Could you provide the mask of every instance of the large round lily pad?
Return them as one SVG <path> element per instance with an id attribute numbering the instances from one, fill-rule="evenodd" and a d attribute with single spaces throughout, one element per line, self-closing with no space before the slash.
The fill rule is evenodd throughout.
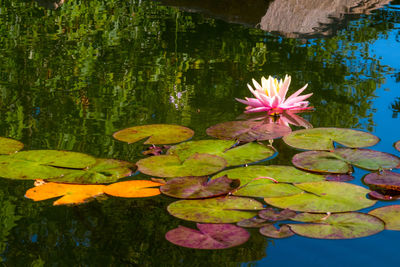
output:
<path id="1" fill-rule="evenodd" d="M 291 230 L 295 233 L 306 237 L 324 239 L 350 239 L 363 237 L 372 235 L 384 230 L 384 225 L 383 221 L 373 216 L 367 214 L 356 212 L 332 214 L 329 216 L 325 216 L 323 220 L 318 220 L 311 223 L 299 224 L 288 224 Z"/>
<path id="2" fill-rule="evenodd" d="M 96 163 L 87 168 L 80 170 L 71 170 L 60 177 L 51 178 L 46 180 L 51 181 L 69 183 L 85 184 L 108 183 L 114 182 L 124 177 L 130 176 L 136 168 L 134 164 L 129 162 L 111 159 L 96 159 Z"/>
<path id="3" fill-rule="evenodd" d="M 194 134 L 193 130 L 189 129 L 189 128 L 177 125 L 159 124 L 153 124 L 149 125 L 137 126 L 128 128 L 118 131 L 113 134 L 113 137 L 118 140 L 129 143 L 133 143 L 143 139 L 148 138 L 143 144 L 167 144 L 178 143 L 190 139 Z"/>
<path id="4" fill-rule="evenodd" d="M 0 137 L 0 154 L 11 154 L 16 152 L 20 150 L 24 147 L 24 144 L 16 140 L 8 138 Z"/>
<path id="5" fill-rule="evenodd" d="M 181 219 L 198 222 L 207 223 L 234 223 L 242 220 L 251 218 L 257 215 L 257 211 L 263 209 L 262 203 L 250 198 L 245 198 L 230 196 L 226 197 L 222 197 L 198 200 L 182 200 L 171 203 L 167 209 L 170 214 Z"/>
<path id="6" fill-rule="evenodd" d="M 293 147 L 301 149 L 312 150 L 334 150 L 334 142 L 341 144 L 348 147 L 355 148 L 372 146 L 379 142 L 379 138 L 369 133 L 356 130 L 339 128 L 314 128 L 310 129 L 306 129 L 295 131 L 290 134 L 286 135 L 283 139 L 285 143 Z"/>
<path id="7" fill-rule="evenodd" d="M 234 146 L 236 142 L 231 140 L 201 140 L 199 141 L 191 141 L 179 144 L 170 148 L 167 153 L 169 155 L 177 155 L 180 159 L 182 161 L 196 153 L 205 153 L 219 156 L 225 159 L 229 166 L 233 166 L 242 165 L 262 160 L 272 156 L 276 151 L 271 147 L 252 142 L 239 146 Z"/>
<path id="8" fill-rule="evenodd" d="M 388 153 L 366 149 L 358 149 L 340 148 L 330 152 L 324 151 L 308 151 L 296 154 L 291 161 L 296 167 L 310 171 L 333 173 L 345 173 L 353 171 L 351 165 L 368 170 L 374 170 L 389 169 L 397 167 L 400 163 L 400 159 L 397 157 Z"/>
<path id="9" fill-rule="evenodd" d="M 96 161 L 95 157 L 80 153 L 67 151 L 49 150 L 33 150 L 29 151 L 24 151 L 9 155 L 0 155 L 0 177 L 15 179 L 47 179 L 61 177 L 72 171 L 66 168 L 82 169 L 93 165 Z"/>
<path id="10" fill-rule="evenodd" d="M 389 230 L 395 230 L 400 231 L 400 205 L 390 205 L 392 206 L 387 206 L 375 209 L 369 212 L 369 214 L 375 216 L 379 218 L 385 222 L 385 228 Z"/>
<path id="11" fill-rule="evenodd" d="M 139 171 L 145 174 L 154 176 L 171 178 L 172 177 L 197 176 L 203 176 L 211 174 L 219 171 L 226 167 L 226 160 L 220 157 L 214 155 L 206 154 L 194 154 L 182 162 L 178 156 L 170 155 L 166 155 L 154 156 L 146 158 L 140 160 L 136 163 Z"/>
<path id="12" fill-rule="evenodd" d="M 167 240 L 174 244 L 179 246 L 197 249 L 224 249 L 240 245 L 246 242 L 251 235 L 244 229 L 231 224 L 198 224 L 197 225 L 198 230 L 193 229 L 181 226 L 167 232 L 165 236 Z"/>
<path id="13" fill-rule="evenodd" d="M 279 138 L 290 133 L 291 132 L 291 128 L 287 126 L 274 123 L 266 123 L 262 121 L 230 121 L 215 125 L 207 129 L 206 131 L 208 135 L 219 139 L 230 140 L 238 140 L 243 142 L 247 142 L 269 140 Z"/>
<path id="14" fill-rule="evenodd" d="M 338 212 L 353 211 L 365 208 L 373 205 L 377 202 L 366 198 L 369 190 L 359 186 L 342 182 L 322 181 L 324 182 L 314 182 L 295 184 L 295 186 L 304 191 L 295 195 L 285 197 L 267 198 L 263 199 L 270 205 L 284 209 L 286 208 L 297 211 L 312 212 Z"/>
<path id="15" fill-rule="evenodd" d="M 180 177 L 169 180 L 165 185 L 161 186 L 160 190 L 162 193 L 172 197 L 188 199 L 205 198 L 218 196 L 227 194 L 239 186 L 240 182 L 239 180 L 231 180 L 225 176 L 209 181 L 208 182 L 208 177 Z"/>
<path id="16" fill-rule="evenodd" d="M 241 185 L 238 190 L 233 191 L 233 195 L 241 196 L 262 197 L 276 197 L 294 195 L 302 192 L 302 190 L 288 183 L 296 183 L 316 181 L 323 181 L 324 177 L 321 175 L 313 174 L 302 171 L 290 166 L 268 165 L 270 166 L 251 166 L 232 169 L 218 173 L 211 178 L 214 179 L 226 175 L 232 179 L 240 179 Z"/>
<path id="17" fill-rule="evenodd" d="M 372 185 L 380 187 L 385 189 L 394 190 L 400 191 L 400 174 L 390 171 L 384 171 L 377 173 L 373 173 L 367 174 L 364 178 L 364 182 L 369 185 Z"/>

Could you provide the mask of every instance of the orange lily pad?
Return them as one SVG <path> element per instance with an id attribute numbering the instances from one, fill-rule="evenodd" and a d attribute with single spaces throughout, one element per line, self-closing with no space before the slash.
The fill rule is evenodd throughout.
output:
<path id="1" fill-rule="evenodd" d="M 114 196 L 119 197 L 131 198 L 146 197 L 154 196 L 160 194 L 159 188 L 148 188 L 151 187 L 158 187 L 164 184 L 146 180 L 133 180 L 129 181 L 120 182 L 109 185 L 104 188 L 104 193 Z"/>

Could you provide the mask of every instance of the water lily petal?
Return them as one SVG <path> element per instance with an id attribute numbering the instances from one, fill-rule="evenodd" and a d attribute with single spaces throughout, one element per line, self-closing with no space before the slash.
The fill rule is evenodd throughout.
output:
<path id="1" fill-rule="evenodd" d="M 301 89 L 298 90 L 290 96 L 288 97 L 287 101 L 298 96 L 307 88 L 308 84 L 304 85 Z"/>
<path id="2" fill-rule="evenodd" d="M 291 76 L 286 75 L 285 78 L 285 79 L 282 85 L 280 86 L 279 95 L 284 102 L 284 100 L 285 98 L 291 82 Z"/>
<path id="3" fill-rule="evenodd" d="M 292 98 L 287 99 L 285 102 L 286 105 L 290 105 L 294 103 L 298 103 L 308 98 L 312 95 L 314 94 L 312 93 L 309 94 L 300 96 Z"/>

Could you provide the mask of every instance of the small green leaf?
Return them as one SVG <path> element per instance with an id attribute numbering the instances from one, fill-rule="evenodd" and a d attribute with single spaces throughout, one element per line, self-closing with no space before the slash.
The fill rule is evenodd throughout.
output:
<path id="1" fill-rule="evenodd" d="M 16 140 L 8 138 L 0 137 L 0 154 L 11 154 L 16 152 L 20 150 L 24 147 L 24 144 Z"/>

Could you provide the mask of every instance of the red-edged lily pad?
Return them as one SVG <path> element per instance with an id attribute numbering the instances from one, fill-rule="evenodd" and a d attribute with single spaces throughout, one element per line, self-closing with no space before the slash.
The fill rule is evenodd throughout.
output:
<path id="1" fill-rule="evenodd" d="M 239 146 L 235 146 L 236 141 L 226 140 L 201 140 L 199 141 L 191 141 L 179 144 L 170 148 L 167 153 L 169 155 L 177 155 L 180 159 L 182 161 L 196 153 L 203 153 L 216 155 L 225 159 L 229 166 L 234 166 L 247 164 L 265 159 L 274 155 L 275 151 L 272 147 L 252 142 Z"/>
<path id="2" fill-rule="evenodd" d="M 189 129 L 189 128 L 177 125 L 161 124 L 153 124 L 151 125 L 145 125 L 132 127 L 121 130 L 114 133 L 113 137 L 118 140 L 129 143 L 133 143 L 141 140 L 147 138 L 144 144 L 169 144 L 178 143 L 190 139 L 194 134 L 193 130 Z"/>
<path id="3" fill-rule="evenodd" d="M 258 218 L 251 218 L 249 219 L 245 219 L 241 221 L 237 222 L 237 225 L 241 227 L 248 228 L 259 228 L 267 224 L 267 220 Z"/>
<path id="4" fill-rule="evenodd" d="M 390 205 L 392 206 L 387 206 L 375 209 L 369 212 L 368 214 L 375 216 L 379 218 L 385 222 L 385 229 L 391 230 L 395 230 L 400 231 L 400 205 Z"/>
<path id="5" fill-rule="evenodd" d="M 234 223 L 242 220 L 251 218 L 257 215 L 258 210 L 263 209 L 263 205 L 259 202 L 253 199 L 230 196 L 226 197 L 222 197 L 197 200 L 180 200 L 170 204 L 167 209 L 170 214 L 181 219 L 198 222 L 207 223 Z"/>
<path id="6" fill-rule="evenodd" d="M 267 224 L 259 229 L 259 231 L 262 235 L 273 238 L 285 238 L 295 235 L 287 225 L 283 225 L 278 229 L 272 224 Z"/>
<path id="7" fill-rule="evenodd" d="M 261 218 L 270 221 L 278 221 L 291 219 L 291 218 L 295 217 L 297 213 L 294 211 L 289 209 L 285 209 L 280 211 L 278 211 L 272 208 L 266 208 L 268 209 L 261 210 L 258 215 Z"/>
<path id="8" fill-rule="evenodd" d="M 400 174 L 390 171 L 383 171 L 381 172 L 368 174 L 365 176 L 363 181 L 368 185 L 371 185 L 379 187 L 384 189 L 400 191 Z"/>
<path id="9" fill-rule="evenodd" d="M 238 140 L 242 142 L 247 142 L 269 140 L 279 138 L 290 133 L 291 132 L 291 128 L 287 126 L 274 123 L 266 123 L 262 121 L 230 121 L 228 122 L 220 123 L 209 128 L 206 131 L 208 135 L 219 139 L 228 140 Z"/>
<path id="10" fill-rule="evenodd" d="M 198 249 L 225 249 L 240 245 L 246 242 L 251 235 L 244 229 L 231 224 L 198 224 L 197 225 L 198 230 L 193 229 L 181 226 L 167 232 L 165 236 L 167 240 L 176 245 L 189 248 Z"/>
<path id="11" fill-rule="evenodd" d="M 208 181 L 208 177 L 182 177 L 174 178 L 170 180 L 164 185 L 160 189 L 163 194 L 173 197 L 187 199 L 206 198 L 224 195 L 230 192 L 236 188 L 240 185 L 240 180 L 232 180 L 224 176 L 218 178 L 210 181 Z"/>
<path id="12" fill-rule="evenodd" d="M 306 129 L 295 131 L 288 135 L 283 138 L 284 142 L 289 145 L 296 148 L 308 150 L 334 150 L 334 142 L 336 142 L 350 148 L 355 148 L 372 146 L 379 142 L 379 138 L 369 133 L 356 130 L 339 128 L 313 128 L 311 129 Z"/>
<path id="13" fill-rule="evenodd" d="M 393 192 L 392 190 L 390 195 L 386 192 L 375 191 L 371 191 L 368 195 L 373 199 L 375 199 L 385 201 L 391 201 L 400 199 L 400 192 L 396 191 L 394 191 L 397 192 L 396 194 L 391 193 Z"/>
<path id="14" fill-rule="evenodd" d="M 384 222 L 377 217 L 366 214 L 357 212 L 348 212 L 346 213 L 342 213 L 332 214 L 328 216 L 324 216 L 323 219 L 314 221 L 315 222 L 300 224 L 288 224 L 291 230 L 295 233 L 299 235 L 312 238 L 327 239 L 350 239 L 363 237 L 372 235 L 384 230 Z"/>
<path id="15" fill-rule="evenodd" d="M 214 155 L 206 154 L 194 154 L 182 162 L 178 156 L 172 155 L 164 155 L 154 156 L 146 158 L 139 160 L 136 164 L 139 171 L 145 174 L 153 176 L 162 177 L 167 177 L 171 178 L 174 177 L 197 176 L 203 176 L 211 174 L 219 171 L 226 167 L 226 160 L 220 157 Z"/>
<path id="16" fill-rule="evenodd" d="M 397 157 L 388 153 L 366 149 L 354 149 L 340 148 L 330 152 L 326 151 L 308 151 L 296 154 L 292 159 L 292 162 L 296 167 L 310 171 L 330 173 L 347 173 L 352 171 L 351 165 L 368 170 L 377 170 L 394 168 L 400 164 L 400 159 Z"/>
<path id="17" fill-rule="evenodd" d="M 16 140 L 8 138 L 2 137 L 0 137 L 0 154 L 11 154 L 17 152 L 23 148 L 24 146 L 24 144 Z"/>
<path id="18" fill-rule="evenodd" d="M 325 181 L 321 182 L 315 182 L 296 184 L 294 185 L 304 191 L 295 195 L 285 197 L 267 198 L 263 199 L 269 204 L 282 209 L 286 209 L 286 208 L 297 211 L 312 212 L 338 212 L 353 211 L 369 207 L 375 204 L 377 202 L 366 198 L 369 191 L 363 187 L 347 183 Z"/>

